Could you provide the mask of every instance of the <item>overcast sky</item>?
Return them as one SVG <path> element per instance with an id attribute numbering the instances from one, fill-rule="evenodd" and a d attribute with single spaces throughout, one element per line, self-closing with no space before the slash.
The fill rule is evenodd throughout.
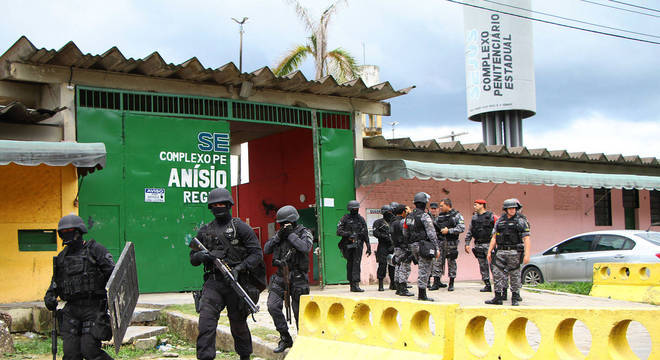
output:
<path id="1" fill-rule="evenodd" d="M 208 68 L 216 68 L 230 62 L 238 63 L 238 26 L 230 18 L 250 17 L 245 27 L 243 70 L 250 72 L 265 66 L 273 67 L 288 49 L 304 41 L 308 35 L 292 6 L 283 0 L 195 1 L 115 0 L 111 2 L 33 0 L 12 2 L 11 6 L 5 6 L 3 20 L 0 24 L 0 51 L 4 52 L 22 35 L 26 35 L 37 48 L 58 49 L 73 40 L 84 53 L 101 54 L 114 45 L 127 57 L 142 58 L 157 50 L 167 62 L 179 64 L 195 56 Z M 534 23 L 534 54 L 537 114 L 523 121 L 523 144 L 528 147 L 660 157 L 660 45 L 631 41 L 543 24 Z M 351 52 L 362 63 L 379 65 L 381 81 L 389 81 L 397 89 L 417 85 L 410 94 L 392 100 L 392 116 L 384 119 L 384 136 L 392 137 L 389 122 L 398 121 L 395 137 L 409 136 L 415 140 L 441 137 L 452 132 L 470 132 L 458 139 L 467 143 L 482 141 L 480 124 L 466 119 L 463 6 L 443 0 L 409 1 L 399 0 L 351 0 L 341 4 L 329 27 L 329 49 L 341 47 Z M 646 13 L 651 16 L 596 5 L 580 0 L 533 0 L 533 10 L 655 36 L 645 36 L 600 28 L 536 14 L 532 16 L 558 22 L 660 42 L 660 12 L 629 7 L 606 0 L 592 1 Z M 318 19 L 328 1 L 302 1 Z M 627 2 L 660 10 L 660 1 L 626 0 Z M 302 69 L 308 79 L 314 78 L 312 59 Z M 492 2 L 480 1 L 487 7 L 498 7 Z"/>

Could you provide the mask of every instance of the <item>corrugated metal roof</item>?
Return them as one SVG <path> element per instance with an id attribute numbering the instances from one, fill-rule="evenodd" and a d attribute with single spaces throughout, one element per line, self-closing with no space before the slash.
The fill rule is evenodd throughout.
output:
<path id="1" fill-rule="evenodd" d="M 23 104 L 19 102 L 12 102 L 6 106 L 0 106 L 0 122 L 23 124 L 33 124 L 48 119 L 60 111 L 65 109 L 67 107 L 56 108 L 52 110 L 46 109 L 32 109 L 28 108 Z"/>
<path id="2" fill-rule="evenodd" d="M 376 101 L 380 101 L 407 94 L 414 86 L 403 89 L 395 90 L 388 81 L 368 88 L 360 78 L 340 85 L 331 75 L 317 80 L 309 80 L 299 71 L 280 77 L 275 76 L 269 67 L 264 67 L 250 73 L 240 73 L 237 67 L 231 62 L 216 69 L 205 68 L 196 57 L 178 65 L 165 62 L 158 52 L 154 52 L 142 59 L 126 58 L 115 46 L 100 55 L 85 54 L 71 41 L 58 50 L 38 49 L 23 35 L 19 40 L 0 56 L 0 64 L 14 62 L 38 65 L 50 65 L 103 71 L 169 79 L 180 79 L 197 82 L 225 85 L 238 85 L 245 81 L 251 81 L 255 88 L 347 97 Z"/>
<path id="3" fill-rule="evenodd" d="M 620 154 L 610 154 L 606 155 L 602 153 L 588 154 L 584 152 L 574 152 L 570 153 L 565 150 L 529 149 L 525 147 L 513 147 L 509 148 L 503 145 L 490 145 L 486 146 L 482 143 L 462 144 L 458 141 L 437 143 L 434 139 L 429 140 L 413 141 L 409 138 L 386 139 L 382 136 L 363 137 L 363 145 L 368 148 L 379 149 L 392 149 L 410 151 L 460 153 L 499 156 L 513 158 L 524 158 L 595 163 L 602 163 L 656 167 L 660 167 L 660 163 L 656 157 L 641 158 L 635 155 L 631 156 L 624 156 Z"/>

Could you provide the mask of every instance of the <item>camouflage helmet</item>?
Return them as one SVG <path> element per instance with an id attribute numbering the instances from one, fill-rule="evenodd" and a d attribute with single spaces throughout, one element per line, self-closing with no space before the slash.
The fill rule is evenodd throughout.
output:
<path id="1" fill-rule="evenodd" d="M 413 201 L 413 203 L 420 203 L 427 204 L 431 196 L 424 192 L 417 192 L 419 193 L 415 194 Z"/>
<path id="2" fill-rule="evenodd" d="M 292 205 L 287 205 L 282 207 L 277 211 L 276 216 L 276 223 L 290 222 L 292 223 L 297 221 L 300 217 L 298 211 Z"/>
<path id="3" fill-rule="evenodd" d="M 226 202 L 233 206 L 234 202 L 230 192 L 224 188 L 216 188 L 209 193 L 208 198 L 207 205 L 208 203 L 208 208 L 211 208 L 211 204 L 220 203 Z"/>
<path id="4" fill-rule="evenodd" d="M 505 210 L 509 208 L 517 208 L 519 211 L 522 207 L 522 205 L 517 198 L 512 198 L 504 200 L 502 208 Z"/>
<path id="5" fill-rule="evenodd" d="M 348 202 L 347 206 L 347 210 L 358 209 L 360 208 L 360 204 L 359 202 L 355 200 L 352 200 Z"/>
<path id="6" fill-rule="evenodd" d="M 387 204 L 381 207 L 381 214 L 385 214 L 387 212 L 391 212 L 393 210 L 391 206 Z"/>
<path id="7" fill-rule="evenodd" d="M 58 233 L 65 229 L 69 229 L 74 228 L 79 230 L 83 234 L 87 233 L 88 231 L 82 218 L 79 216 L 72 214 L 70 214 L 63 217 L 59 220 L 57 229 Z"/>

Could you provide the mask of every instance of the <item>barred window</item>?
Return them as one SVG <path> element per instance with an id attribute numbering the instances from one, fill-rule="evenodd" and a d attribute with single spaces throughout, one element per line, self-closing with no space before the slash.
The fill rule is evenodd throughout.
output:
<path id="1" fill-rule="evenodd" d="M 651 192 L 650 190 L 650 207 L 651 219 L 651 223 L 660 223 L 660 191 L 656 190 L 652 190 Z"/>
<path id="2" fill-rule="evenodd" d="M 609 189 L 601 188 L 599 189 L 594 189 L 594 204 L 595 226 L 612 226 L 611 203 L 611 193 Z"/>

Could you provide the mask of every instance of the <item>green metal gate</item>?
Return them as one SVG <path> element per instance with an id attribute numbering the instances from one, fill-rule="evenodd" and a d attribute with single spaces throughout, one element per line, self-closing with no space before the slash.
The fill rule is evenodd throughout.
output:
<path id="1" fill-rule="evenodd" d="M 195 289 L 201 285 L 201 269 L 190 266 L 183 238 L 202 222 L 211 221 L 206 205 L 206 192 L 219 185 L 230 188 L 229 121 L 267 123 L 298 127 L 312 128 L 313 111 L 318 119 L 322 205 L 318 220 L 322 227 L 320 242 L 323 253 L 323 279 L 325 283 L 345 283 L 345 262 L 337 247 L 336 225 L 345 211 L 345 204 L 355 196 L 353 169 L 354 150 L 351 114 L 307 109 L 216 98 L 184 96 L 77 87 L 77 120 L 78 142 L 105 142 L 107 154 L 106 168 L 85 178 L 80 190 L 80 215 L 92 224 L 89 235 L 106 246 L 116 258 L 127 240 L 135 243 L 141 292 L 159 292 Z M 211 181 L 210 172 L 223 173 Z"/>

